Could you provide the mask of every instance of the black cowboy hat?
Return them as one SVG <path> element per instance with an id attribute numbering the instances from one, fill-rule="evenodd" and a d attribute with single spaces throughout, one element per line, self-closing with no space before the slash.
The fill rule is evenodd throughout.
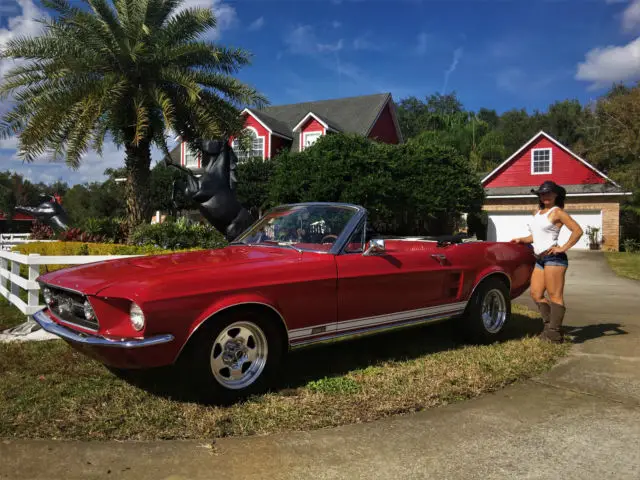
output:
<path id="1" fill-rule="evenodd" d="M 553 192 L 560 196 L 564 197 L 566 195 L 566 191 L 564 188 L 552 181 L 544 181 L 537 190 L 535 189 L 531 189 L 531 193 L 538 195 L 545 193 L 549 193 Z"/>

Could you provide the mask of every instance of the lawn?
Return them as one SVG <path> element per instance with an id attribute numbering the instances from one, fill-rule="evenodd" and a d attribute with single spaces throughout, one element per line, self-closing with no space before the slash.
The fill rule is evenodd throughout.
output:
<path id="1" fill-rule="evenodd" d="M 393 415 L 409 413 L 474 397 L 546 371 L 568 350 L 568 346 L 544 343 L 528 335 L 539 328 L 539 321 L 533 313 L 515 305 L 512 340 L 488 346 L 466 346 L 455 342 L 451 324 L 420 327 L 293 353 L 279 385 L 273 392 L 227 407 L 205 405 L 197 402 L 181 389 L 171 369 L 163 369 L 124 381 L 96 362 L 88 359 L 60 341 L 0 344 L 0 438 L 93 439 L 97 440 L 204 439 L 226 436 L 262 434 L 291 430 L 306 430 L 374 420 Z"/>
<path id="2" fill-rule="evenodd" d="M 612 252 L 607 252 L 606 257 L 609 264 L 616 274 L 620 276 L 636 280 L 640 280 L 640 253 Z"/>

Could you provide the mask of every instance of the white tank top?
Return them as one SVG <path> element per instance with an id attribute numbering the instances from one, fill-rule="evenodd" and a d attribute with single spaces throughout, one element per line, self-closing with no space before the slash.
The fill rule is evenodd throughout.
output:
<path id="1" fill-rule="evenodd" d="M 539 210 L 533 217 L 533 220 L 529 227 L 531 233 L 533 238 L 533 245 L 535 254 L 539 254 L 558 244 L 558 239 L 560 228 L 549 221 L 549 214 L 557 207 L 553 207 L 545 214 L 541 214 Z"/>

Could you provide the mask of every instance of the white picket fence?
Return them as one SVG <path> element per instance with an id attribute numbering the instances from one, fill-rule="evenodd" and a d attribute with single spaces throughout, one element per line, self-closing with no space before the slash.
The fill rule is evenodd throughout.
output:
<path id="1" fill-rule="evenodd" d="M 78 265 L 115 259 L 136 257 L 141 255 L 113 255 L 97 256 L 93 255 L 81 256 L 53 256 L 34 254 L 27 255 L 0 250 L 0 292 L 8 301 L 19 309 L 27 318 L 46 306 L 39 304 L 39 285 L 36 280 L 40 274 L 40 265 Z M 20 265 L 28 266 L 28 278 L 21 277 Z M 27 303 L 20 297 L 21 289 L 27 291 Z"/>

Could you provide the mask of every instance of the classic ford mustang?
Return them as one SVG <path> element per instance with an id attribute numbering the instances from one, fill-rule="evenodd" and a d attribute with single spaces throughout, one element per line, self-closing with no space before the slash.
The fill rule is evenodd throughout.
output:
<path id="1" fill-rule="evenodd" d="M 220 249 L 120 259 L 67 268 L 38 277 L 47 307 L 34 316 L 44 329 L 57 335 L 88 355 L 116 369 L 146 368 L 176 364 L 186 366 L 189 378 L 215 398 L 233 399 L 265 389 L 291 348 L 421 323 L 453 319 L 472 341 L 489 342 L 499 339 L 511 314 L 511 300 L 526 291 L 535 260 L 529 247 L 518 244 L 483 242 L 445 242 L 421 238 L 383 238 L 373 233 L 367 221 L 367 210 L 357 205 L 330 203 L 308 203 L 280 206 L 270 211 L 227 247 Z"/>

